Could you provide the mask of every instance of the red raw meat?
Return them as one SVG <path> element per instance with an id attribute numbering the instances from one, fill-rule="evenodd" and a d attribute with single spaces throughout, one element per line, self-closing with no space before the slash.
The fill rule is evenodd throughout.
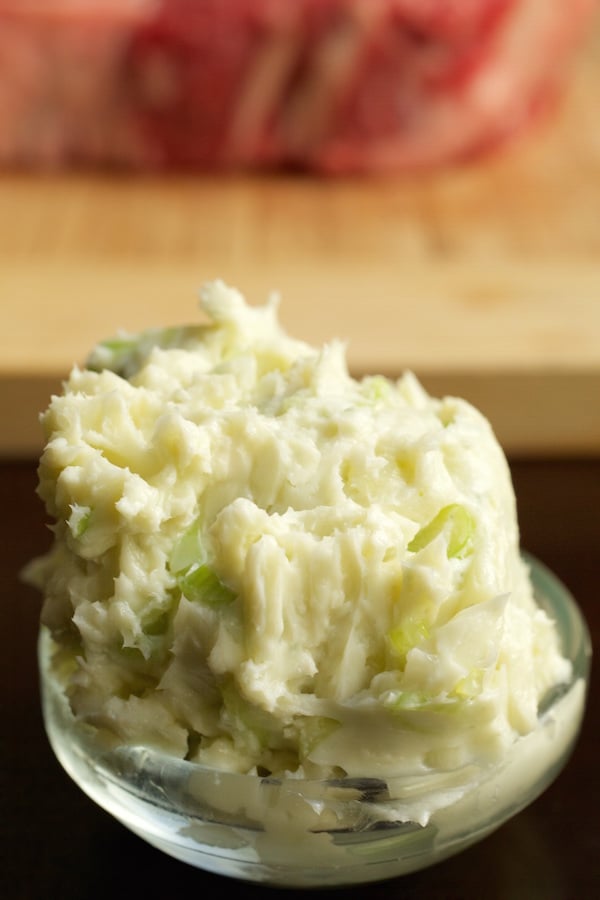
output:
<path id="1" fill-rule="evenodd" d="M 388 171 L 436 165 L 470 156 L 502 141 L 521 129 L 562 85 L 567 64 L 599 0 L 0 0 L 0 165 L 36 167 L 110 166 L 147 169 L 297 168 L 328 173 Z"/>

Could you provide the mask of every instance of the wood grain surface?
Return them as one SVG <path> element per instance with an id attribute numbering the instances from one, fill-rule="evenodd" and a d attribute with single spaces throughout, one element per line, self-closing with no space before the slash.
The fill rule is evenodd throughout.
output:
<path id="1" fill-rule="evenodd" d="M 436 173 L 334 180 L 299 176 L 206 176 L 138 177 L 103 174 L 0 173 L 0 296 L 4 325 L 0 332 L 0 455 L 36 455 L 42 441 L 36 417 L 73 363 L 81 362 L 94 342 L 122 328 L 131 330 L 197 319 L 197 291 L 204 281 L 219 277 L 241 289 L 251 303 L 261 303 L 272 290 L 281 294 L 281 320 L 292 334 L 319 343 L 337 337 L 347 340 L 349 365 L 355 374 L 380 371 L 394 376 L 411 367 L 434 394 L 461 393 L 487 413 L 506 449 L 515 454 L 591 454 L 600 451 L 600 137 L 599 117 L 600 32 L 591 33 L 560 106 L 532 131 L 490 158 Z"/>

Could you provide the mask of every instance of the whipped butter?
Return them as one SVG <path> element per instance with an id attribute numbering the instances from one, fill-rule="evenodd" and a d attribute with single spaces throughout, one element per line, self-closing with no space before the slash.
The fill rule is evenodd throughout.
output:
<path id="1" fill-rule="evenodd" d="M 540 703 L 550 689 L 570 678 L 570 665 L 561 652 L 554 623 L 536 603 L 526 562 L 521 558 L 515 499 L 506 459 L 487 420 L 462 398 L 431 398 L 410 371 L 395 382 L 376 375 L 358 380 L 349 375 L 344 345 L 336 339 L 318 349 L 288 336 L 279 324 L 277 299 L 251 307 L 239 292 L 217 280 L 202 289 L 203 324 L 120 336 L 97 346 L 83 368 L 76 367 L 42 417 L 46 443 L 39 466 L 39 491 L 53 524 L 54 542 L 48 553 L 29 567 L 29 577 L 44 593 L 42 621 L 54 639 L 54 659 L 75 717 L 112 735 L 116 744 L 153 746 L 175 756 L 238 773 L 293 773 L 301 777 L 408 777 L 498 765 L 519 739 L 536 731 Z M 416 818 L 425 824 L 435 805 L 419 808 Z M 444 806 L 465 790 L 461 780 Z"/>

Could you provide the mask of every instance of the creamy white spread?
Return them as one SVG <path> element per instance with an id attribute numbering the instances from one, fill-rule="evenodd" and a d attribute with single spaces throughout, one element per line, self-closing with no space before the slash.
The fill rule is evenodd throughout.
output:
<path id="1" fill-rule="evenodd" d="M 570 665 L 562 655 L 553 622 L 536 604 L 527 568 L 521 557 L 515 500 L 507 461 L 487 420 L 464 399 L 430 397 L 410 372 L 395 382 L 376 375 L 358 380 L 349 375 L 344 345 L 336 340 L 319 349 L 289 337 L 279 325 L 276 299 L 251 307 L 237 291 L 215 281 L 201 291 L 208 323 L 121 337 L 98 345 L 84 368 L 76 368 L 42 417 L 46 442 L 39 469 L 39 492 L 53 521 L 54 545 L 29 571 L 45 596 L 42 618 L 59 648 L 56 655 L 75 716 L 113 733 L 117 742 L 154 746 L 178 756 L 236 772 L 290 772 L 311 777 L 408 775 L 498 763 L 518 738 L 535 730 L 540 701 L 551 687 L 570 678 Z"/>

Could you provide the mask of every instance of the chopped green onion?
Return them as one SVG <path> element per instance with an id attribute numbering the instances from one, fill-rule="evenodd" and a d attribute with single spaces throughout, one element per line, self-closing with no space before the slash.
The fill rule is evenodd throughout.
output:
<path id="1" fill-rule="evenodd" d="M 460 504 L 450 504 L 440 510 L 436 516 L 418 532 L 408 545 L 408 550 L 412 552 L 418 552 L 429 544 L 440 534 L 444 531 L 448 532 L 447 545 L 447 558 L 465 558 L 472 550 L 472 542 L 475 529 L 475 521 L 472 515 Z"/>
<path id="2" fill-rule="evenodd" d="M 408 712 L 425 712 L 435 714 L 439 713 L 456 715 L 464 705 L 466 699 L 449 694 L 432 697 L 421 691 L 402 691 L 386 702 L 386 706 L 393 712 L 401 713 Z"/>
<path id="3" fill-rule="evenodd" d="M 385 400 L 391 396 L 392 386 L 389 380 L 383 376 L 369 376 L 364 379 L 362 385 L 366 398 L 372 402 L 376 402 L 380 400 Z"/>
<path id="4" fill-rule="evenodd" d="M 451 696 L 463 699 L 469 699 L 475 697 L 481 692 L 483 681 L 483 670 L 479 669 L 473 669 L 463 678 L 458 681 L 451 693 Z"/>
<path id="5" fill-rule="evenodd" d="M 87 506 L 81 506 L 74 503 L 71 507 L 71 514 L 67 520 L 67 524 L 72 534 L 76 539 L 80 539 L 89 527 L 92 510 Z"/>
<path id="6" fill-rule="evenodd" d="M 197 519 L 184 533 L 172 549 L 169 559 L 169 568 L 175 575 L 189 569 L 192 565 L 206 562 L 206 553 L 203 548 L 201 540 L 201 533 L 200 524 Z"/>
<path id="7" fill-rule="evenodd" d="M 409 620 L 391 629 L 388 636 L 394 651 L 402 660 L 405 660 L 407 653 L 414 647 L 429 637 L 429 629 L 427 623 L 423 621 L 419 621 Z"/>
<path id="8" fill-rule="evenodd" d="M 224 585 L 210 567 L 205 564 L 198 564 L 193 566 L 177 578 L 178 585 L 183 594 L 188 600 L 216 608 L 229 604 L 235 599 L 236 594 Z"/>
<path id="9" fill-rule="evenodd" d="M 422 709 L 431 703 L 431 697 L 420 691 L 400 691 L 394 698 L 390 706 L 396 710 Z"/>
<path id="10" fill-rule="evenodd" d="M 139 342 L 139 338 L 137 337 L 125 338 L 112 338 L 101 341 L 99 346 L 114 353 L 121 353 L 128 352 L 136 348 Z"/>
<path id="11" fill-rule="evenodd" d="M 170 619 L 169 610 L 159 610 L 143 622 L 142 627 L 144 634 L 151 636 L 157 636 L 164 635 L 168 629 Z"/>

